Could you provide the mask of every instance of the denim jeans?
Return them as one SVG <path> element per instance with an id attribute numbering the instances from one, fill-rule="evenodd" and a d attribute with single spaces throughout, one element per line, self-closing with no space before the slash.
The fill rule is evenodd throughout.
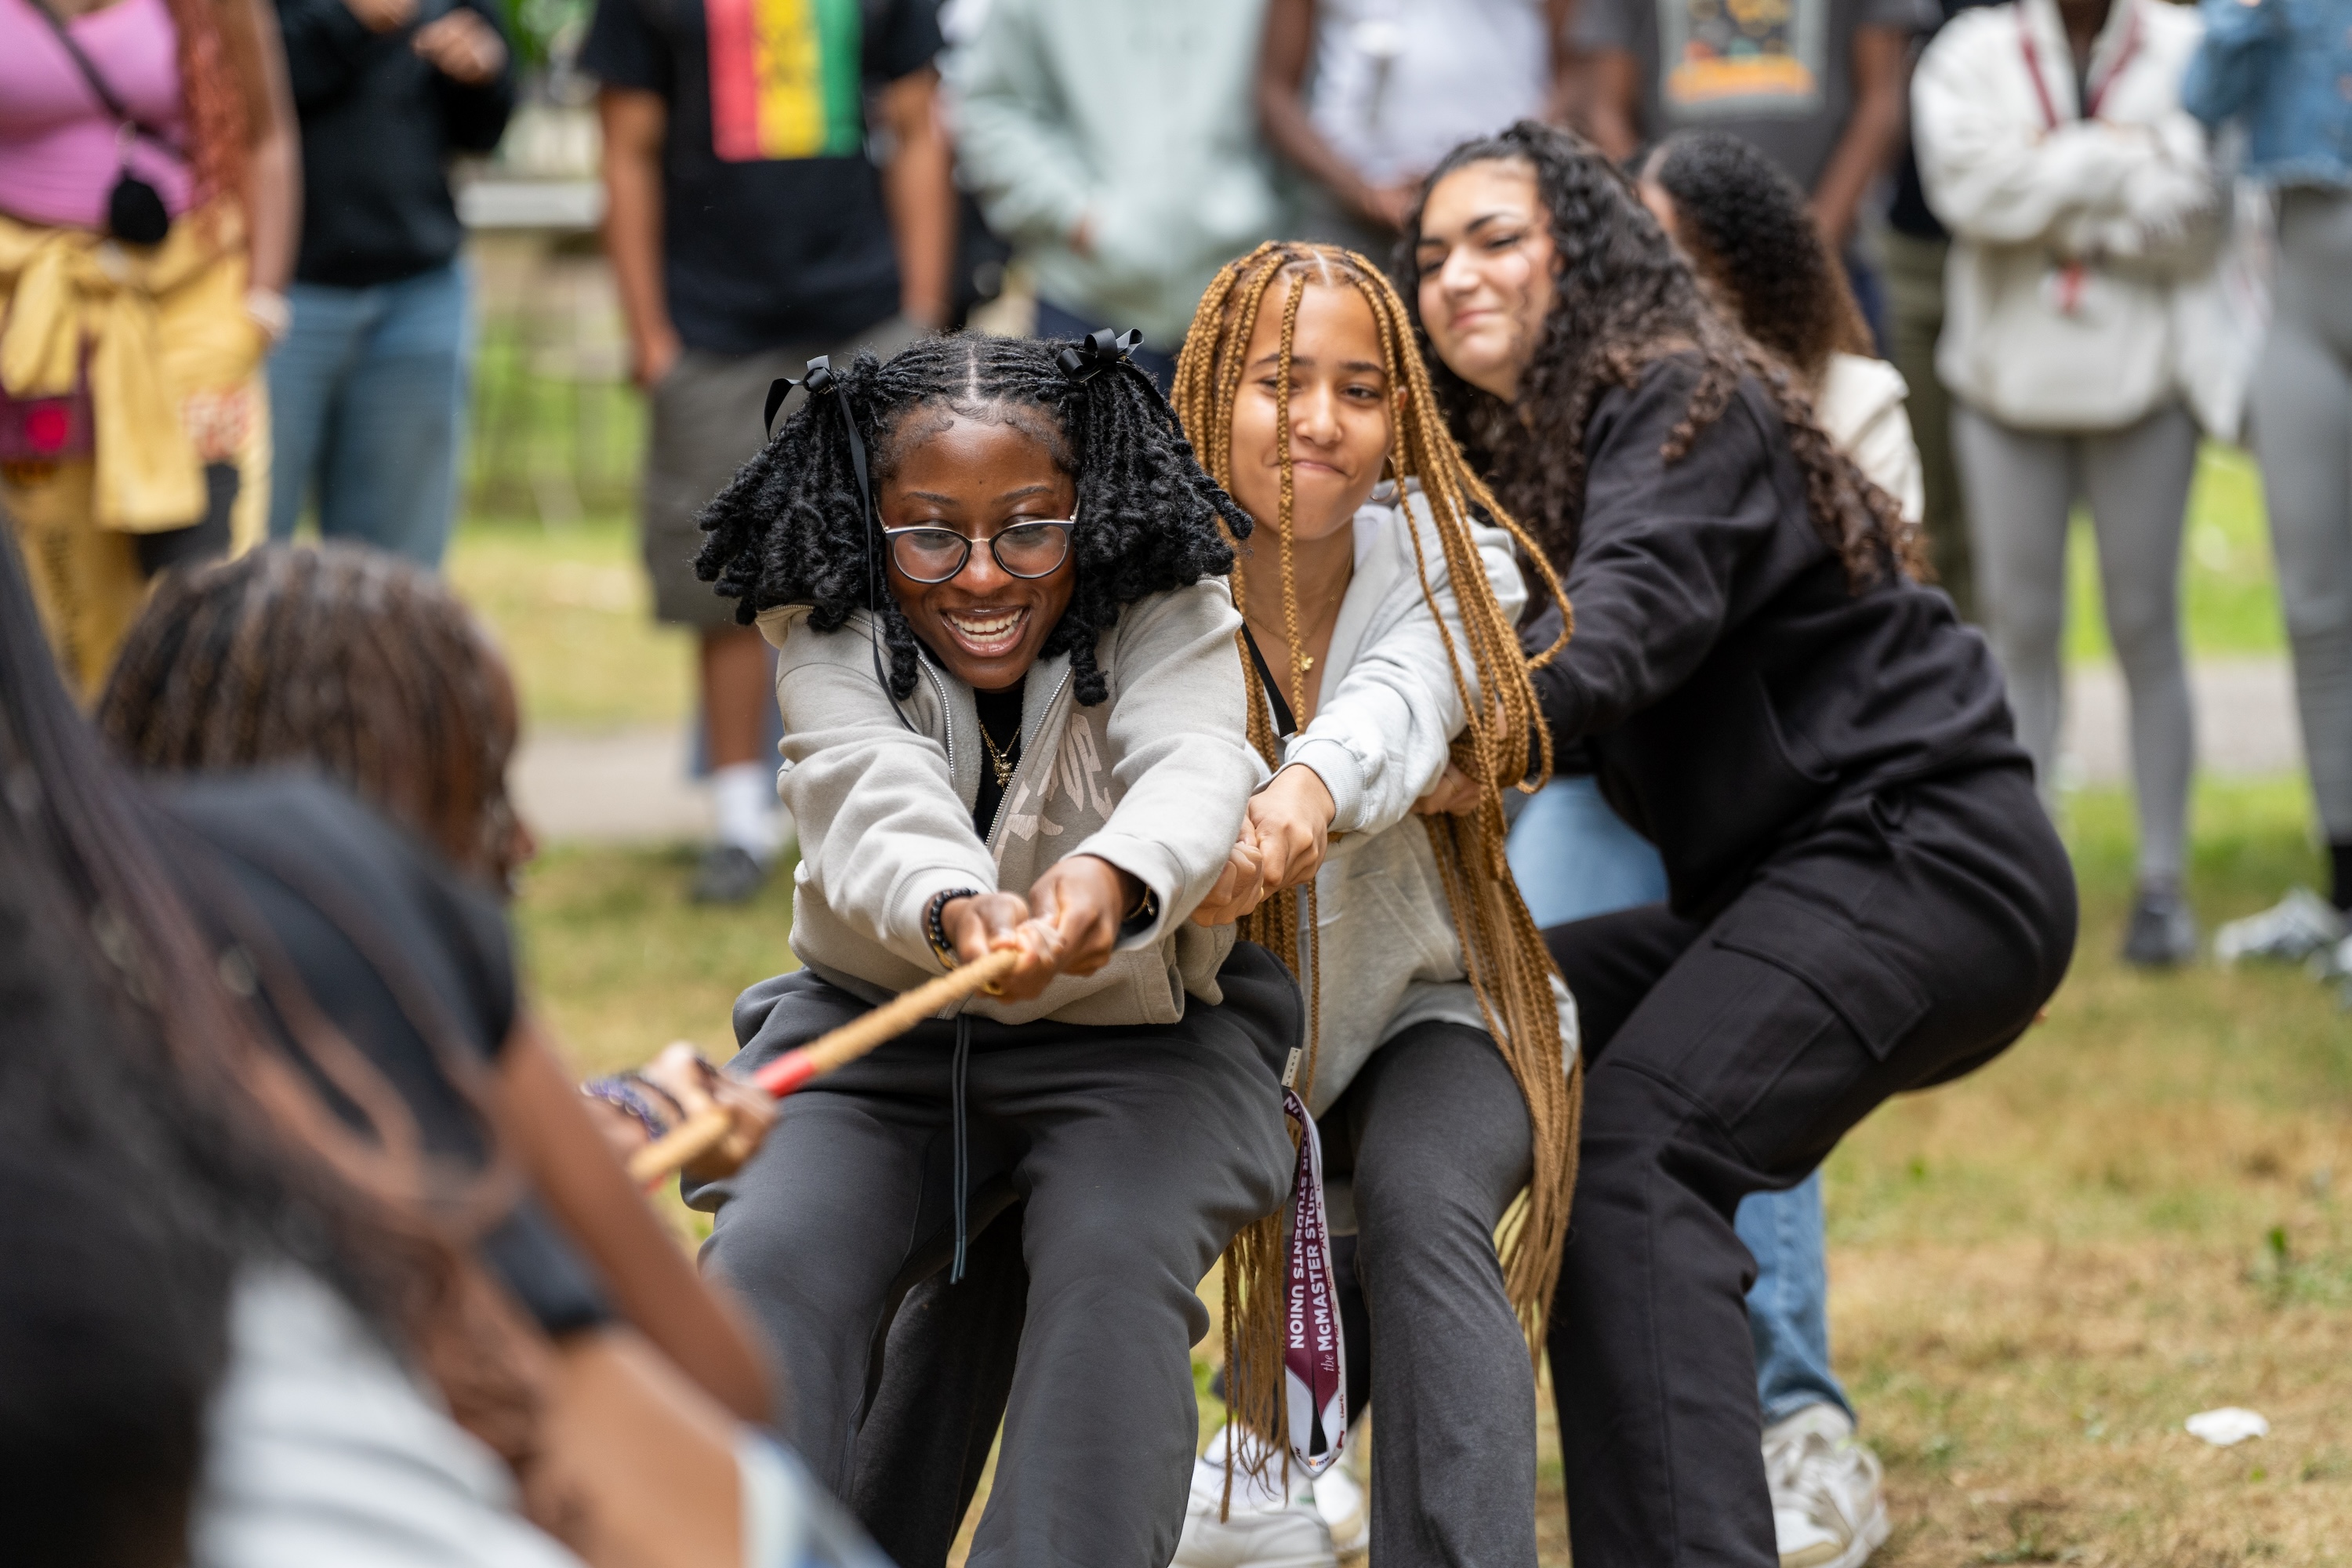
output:
<path id="1" fill-rule="evenodd" d="M 275 449 L 269 530 L 273 541 L 290 539 L 314 487 L 321 537 L 369 543 L 437 567 L 447 542 L 456 504 L 457 468 L 467 402 L 472 330 L 471 281 L 467 268 L 456 262 L 392 284 L 350 289 L 298 282 L 288 289 L 293 325 L 268 364 Z"/>
<path id="2" fill-rule="evenodd" d="M 1852 1415 L 1851 1405 L 1831 1369 L 1827 1329 L 1823 1211 L 1819 1171 L 1786 1192 L 1757 1191 L 1740 1201 L 1734 1226 L 1756 1261 L 1757 1277 L 1746 1298 L 1764 1420 L 1769 1426 L 1814 1404 L 1830 1403 Z M 1549 927 L 1666 898 L 1666 879 L 1657 851 L 1612 812 L 1591 777 L 1558 778 L 1521 810 L 1506 846 L 1509 863 L 1538 927 Z"/>

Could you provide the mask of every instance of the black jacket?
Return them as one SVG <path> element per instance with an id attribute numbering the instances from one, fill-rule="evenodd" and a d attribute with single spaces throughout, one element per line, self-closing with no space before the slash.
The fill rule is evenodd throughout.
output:
<path id="1" fill-rule="evenodd" d="M 1675 911 L 1703 919 L 1736 893 L 1757 866 L 1843 798 L 1906 779 L 1998 764 L 2025 766 L 1991 652 L 1980 634 L 1960 624 L 1944 595 L 1891 576 L 1859 593 L 1808 514 L 1803 479 L 1766 388 L 1748 380 L 1679 461 L 1664 463 L 1659 450 L 1683 416 L 1697 371 L 1687 358 L 1654 363 L 1633 387 L 1604 394 L 1587 427 L 1588 492 L 1579 543 L 1562 584 L 1575 613 L 1575 635 L 1558 660 L 1534 677 L 1545 716 L 1564 754 L 1581 749 L 1611 805 L 1662 851 Z M 1528 630 L 1530 647 L 1545 646 L 1557 624 L 1549 615 Z"/>
<path id="2" fill-rule="evenodd" d="M 464 237 L 445 173 L 451 153 L 486 153 L 496 148 L 514 103 L 513 60 L 490 82 L 467 88 L 443 75 L 414 53 L 415 31 L 463 4 L 505 35 L 495 7 L 477 0 L 420 0 L 415 23 L 381 35 L 370 32 L 341 0 L 278 0 L 278 17 L 301 129 L 304 184 L 303 227 L 295 274 L 303 282 L 357 288 L 395 281 L 443 265 L 454 258 Z"/>

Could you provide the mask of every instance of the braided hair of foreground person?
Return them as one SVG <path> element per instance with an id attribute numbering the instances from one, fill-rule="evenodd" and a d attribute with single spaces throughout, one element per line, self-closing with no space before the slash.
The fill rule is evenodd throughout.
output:
<path id="1" fill-rule="evenodd" d="M 1550 749 L 1516 630 L 1496 598 L 1471 527 L 1480 513 L 1512 534 L 1555 599 L 1561 589 L 1541 551 L 1471 471 L 1444 423 L 1402 299 L 1380 270 L 1362 256 L 1330 246 L 1271 241 L 1222 270 L 1201 301 L 1177 366 L 1174 408 L 1220 484 L 1232 481 L 1234 413 L 1244 380 L 1244 354 L 1270 295 L 1283 288 L 1275 429 L 1287 432 L 1299 302 L 1307 286 L 1353 289 L 1367 303 L 1380 336 L 1391 407 L 1391 471 L 1400 486 L 1416 482 L 1428 501 L 1460 619 L 1468 660 L 1438 605 L 1420 529 L 1409 530 L 1424 597 L 1443 636 L 1467 722 L 1453 746 L 1454 763 L 1480 786 L 1473 812 L 1423 816 L 1475 994 L 1528 1108 L 1533 1155 L 1532 1182 L 1500 1247 L 1506 1287 L 1534 1353 L 1538 1353 L 1565 1237 L 1578 1149 L 1582 1074 L 1564 1056 L 1549 957 L 1505 862 L 1504 788 L 1538 789 L 1550 774 Z M 1237 1416 L 1255 1430 L 1287 1436 L 1279 1331 L 1244 1294 L 1253 1278 L 1225 1277 L 1228 1398 Z M 1295 468 L 1288 441 L 1281 442 L 1276 534 L 1294 691 L 1307 689 L 1293 563 Z M 1269 900 L 1243 921 L 1243 934 L 1269 947 L 1300 973 L 1299 932 L 1318 931 L 1312 880 Z M 1252 741 L 1271 767 L 1282 762 L 1265 684 L 1244 650 Z M 1236 1247 L 1280 1261 L 1283 1240 L 1278 1215 L 1247 1230 Z M 1311 994 L 1309 1047 L 1299 1092 L 1311 1095 L 1318 1021 Z M 1237 561 L 1233 574 L 1239 600 L 1246 565 Z"/>
<path id="2" fill-rule="evenodd" d="M 438 577 L 397 555 L 353 545 L 308 547 L 267 546 L 226 563 L 165 575 L 124 643 L 98 708 L 98 723 L 129 762 L 149 773 L 214 773 L 294 763 L 321 771 L 388 816 L 428 837 L 453 863 L 505 881 L 520 859 L 520 831 L 505 783 L 519 724 L 511 690 L 493 686 L 484 632 Z"/>
<path id="3" fill-rule="evenodd" d="M 1068 606 L 1040 648 L 1040 658 L 1069 654 L 1076 700 L 1090 707 L 1108 699 L 1094 647 L 1128 604 L 1228 572 L 1234 558 L 1226 538 L 1247 535 L 1249 517 L 1205 476 L 1145 373 L 1123 359 L 1064 369 L 1064 343 L 964 332 L 923 338 L 884 363 L 866 352 L 835 374 L 874 459 L 870 483 L 878 490 L 914 440 L 959 416 L 1014 426 L 1040 441 L 1076 482 L 1076 584 Z M 737 619 L 747 626 L 762 611 L 783 605 L 813 605 L 813 627 L 832 632 L 866 605 L 880 569 L 846 430 L 831 395 L 810 397 L 700 515 L 708 538 L 695 563 L 698 576 L 738 602 Z M 892 595 L 878 594 L 892 695 L 908 697 L 917 679 L 918 638 Z"/>
<path id="4" fill-rule="evenodd" d="M 1902 520 L 1895 501 L 1869 482 L 1816 424 L 1809 398 L 1794 374 L 1711 304 L 1691 267 L 1642 203 L 1631 177 L 1591 143 L 1570 132 L 1524 120 L 1495 136 L 1467 142 L 1450 152 L 1423 185 L 1424 195 L 1457 168 L 1491 160 L 1529 166 L 1549 218 L 1554 254 L 1554 302 L 1515 401 L 1508 403 L 1459 378 L 1435 356 L 1418 314 L 1419 268 L 1407 259 L 1402 289 L 1440 405 L 1474 461 L 1491 474 L 1496 492 L 1527 524 L 1563 571 L 1574 557 L 1584 500 L 1586 426 L 1601 396 L 1611 387 L 1632 387 L 1652 363 L 1672 355 L 1692 355 L 1700 368 L 1685 414 L 1661 451 L 1669 463 L 1685 455 L 1699 432 L 1726 411 L 1742 376 L 1754 376 L 1771 398 L 1805 483 L 1809 513 L 1857 592 L 1892 573 L 1924 581 L 1933 577 L 1920 525 Z M 1408 241 L 1419 236 L 1423 208 L 1418 203 L 1404 225 Z"/>

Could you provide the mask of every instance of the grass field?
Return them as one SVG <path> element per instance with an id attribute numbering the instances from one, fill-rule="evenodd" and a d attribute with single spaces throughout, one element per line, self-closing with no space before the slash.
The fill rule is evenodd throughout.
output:
<path id="1" fill-rule="evenodd" d="M 2095 792 L 2074 798 L 2070 830 L 2084 887 L 2085 926 L 2075 967 L 2042 1024 L 2004 1058 L 1961 1084 L 1885 1106 L 1843 1144 L 1827 1168 L 1836 1356 L 1887 1471 L 1897 1533 L 1875 1561 L 1889 1567 L 2043 1562 L 2181 1566 L 2352 1562 L 2352 1223 L 2334 1178 L 2352 1175 L 2352 1029 L 2327 994 L 2294 972 L 2196 970 L 2156 978 L 2124 970 L 2112 959 L 2129 885 L 2128 808 L 2120 795 Z M 787 963 L 788 900 L 777 890 L 747 910 L 715 913 L 683 903 L 686 860 L 674 851 L 554 849 L 530 872 L 519 913 L 537 992 L 586 1068 L 625 1064 L 672 1037 L 726 1050 L 728 1005 L 740 987 Z M 2300 789 L 2283 784 L 2205 788 L 2191 888 L 2208 923 L 2262 906 L 2287 881 L 2315 877 Z M 2247 1404 L 2271 1417 L 2273 1436 L 2228 1451 L 2207 1448 L 2179 1428 L 2188 1414 L 2221 1404 Z M 1552 1562 L 1566 1563 L 1549 1440 L 1542 1521 Z"/>

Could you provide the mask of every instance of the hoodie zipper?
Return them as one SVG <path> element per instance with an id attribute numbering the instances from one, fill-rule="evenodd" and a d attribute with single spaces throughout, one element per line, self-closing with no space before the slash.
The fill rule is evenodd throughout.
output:
<path id="1" fill-rule="evenodd" d="M 955 767 L 953 735 L 953 712 L 949 692 L 942 679 L 928 661 L 918 656 L 917 665 L 935 688 L 942 719 L 945 748 L 952 779 Z"/>

